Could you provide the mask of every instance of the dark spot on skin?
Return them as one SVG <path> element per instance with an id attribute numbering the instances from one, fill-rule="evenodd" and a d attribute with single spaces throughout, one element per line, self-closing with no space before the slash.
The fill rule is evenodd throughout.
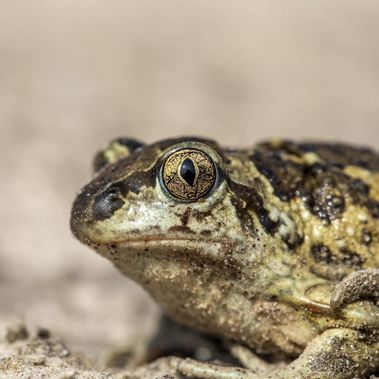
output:
<path id="1" fill-rule="evenodd" d="M 316 166 L 311 166 L 309 171 L 304 175 L 307 181 L 303 183 L 303 187 L 299 192 L 304 198 L 305 202 L 313 213 L 320 218 L 329 222 L 340 217 L 343 213 L 345 208 L 345 200 L 336 182 L 335 178 L 325 173 L 325 170 L 318 165 Z"/>
<path id="2" fill-rule="evenodd" d="M 268 213 L 263 210 L 262 212 L 262 209 L 259 218 L 260 221 L 265 230 L 269 233 L 272 234 L 278 229 L 278 223 L 274 221 L 270 218 Z"/>
<path id="3" fill-rule="evenodd" d="M 294 250 L 300 246 L 304 241 L 304 237 L 298 234 L 296 234 L 295 239 L 294 237 L 293 241 L 286 239 L 284 240 L 289 248 L 292 250 Z"/>
<path id="4" fill-rule="evenodd" d="M 365 331 L 364 329 L 360 331 L 360 335 L 358 339 L 360 341 L 361 341 L 367 345 L 372 345 L 378 343 L 379 337 L 379 331 L 375 330 L 375 331 L 370 329 L 366 330 Z M 379 374 L 379 370 L 376 374 L 377 377 Z M 370 379 L 375 379 L 375 377 L 374 377 Z"/>
<path id="5" fill-rule="evenodd" d="M 197 210 L 192 210 L 192 214 L 194 218 L 195 216 L 196 221 L 201 222 L 202 222 L 208 217 L 212 215 L 212 209 L 209 209 L 209 210 L 202 212 L 201 212 Z M 221 223 L 217 226 L 221 227 Z"/>
<path id="6" fill-rule="evenodd" d="M 367 207 L 370 213 L 373 218 L 378 219 L 379 217 L 379 202 L 372 199 L 368 199 L 366 203 L 366 207 Z"/>
<path id="7" fill-rule="evenodd" d="M 351 178 L 336 172 L 332 172 L 325 166 L 319 164 L 304 167 L 303 181 L 299 187 L 296 195 L 300 196 L 313 214 L 317 215 L 321 219 L 330 222 L 341 217 L 345 209 L 345 197 L 348 191 L 343 181 L 345 179 L 349 180 Z"/>
<path id="8" fill-rule="evenodd" d="M 314 260 L 319 263 L 324 263 L 324 264 L 336 266 L 341 265 L 354 268 L 358 268 L 362 266 L 363 262 L 362 257 L 358 254 L 347 249 L 341 249 L 338 254 L 331 251 L 329 247 L 324 245 L 320 244 L 312 246 L 311 250 L 311 254 Z"/>
<path id="9" fill-rule="evenodd" d="M 137 171 L 129 176 L 124 180 L 117 183 L 121 189 L 122 195 L 126 197 L 129 192 L 139 194 L 142 188 L 153 187 L 155 186 L 156 178 L 156 174 L 157 170 L 155 165 L 153 168 L 147 171 Z"/>
<path id="10" fill-rule="evenodd" d="M 199 233 L 203 236 L 208 237 L 212 235 L 212 231 L 210 230 L 204 230 Z"/>
<path id="11" fill-rule="evenodd" d="M 182 226 L 186 226 L 188 223 L 191 213 L 191 208 L 189 207 L 187 207 L 185 211 L 181 217 Z"/>
<path id="12" fill-rule="evenodd" d="M 347 249 L 342 249 L 340 250 L 341 256 L 341 260 L 344 265 L 355 268 L 360 268 L 364 262 L 363 258 L 358 254 Z"/>
<path id="13" fill-rule="evenodd" d="M 255 213 L 265 231 L 270 234 L 274 234 L 277 230 L 279 225 L 278 222 L 274 222 L 269 216 L 268 211 L 264 207 L 262 198 L 254 188 L 243 185 L 230 180 L 229 181 L 229 186 L 231 190 L 235 195 L 232 199 L 232 203 L 236 209 L 237 215 L 241 223 L 242 228 L 248 230 L 255 235 L 255 229 L 249 212 Z"/>
<path id="14" fill-rule="evenodd" d="M 288 201 L 295 195 L 297 190 L 301 183 L 303 175 L 303 170 L 302 166 L 291 161 L 284 161 L 280 153 L 279 152 L 266 150 L 266 151 L 257 150 L 249 157 L 253 162 L 259 171 L 268 179 L 275 190 L 276 195 L 283 201 Z"/>
<path id="15" fill-rule="evenodd" d="M 114 185 L 109 187 L 97 196 L 95 197 L 92 209 L 92 213 L 94 217 L 98 220 L 104 220 L 111 217 L 115 211 L 119 209 L 123 206 L 124 202 L 121 195 L 120 188 Z"/>
<path id="16" fill-rule="evenodd" d="M 237 196 L 231 200 L 237 211 L 237 215 L 241 221 L 242 219 L 241 225 L 246 229 L 250 229 L 251 233 L 255 235 L 257 232 L 253 224 L 249 211 L 251 211 L 255 213 L 266 232 L 273 234 L 277 231 L 281 223 L 281 220 L 275 221 L 271 219 L 268 212 L 263 205 L 263 198 L 258 193 L 255 188 L 259 187 L 259 185 L 252 184 L 252 186 L 247 186 L 230 181 L 230 187 Z M 283 240 L 292 251 L 301 245 L 304 238 L 297 233 L 295 235 L 283 236 Z"/>
<path id="17" fill-rule="evenodd" d="M 351 203 L 366 207 L 374 218 L 379 218 L 379 202 L 369 198 L 370 188 L 363 180 L 351 177 L 343 172 L 344 164 L 356 164 L 361 163 L 357 157 L 345 157 L 341 155 L 356 152 L 362 150 L 348 147 L 344 151 L 340 145 L 334 152 L 334 146 L 330 151 L 322 144 L 319 155 L 323 162 L 311 164 L 294 162 L 290 159 L 289 155 L 301 158 L 303 154 L 311 151 L 319 154 L 315 144 L 297 144 L 286 141 L 281 144 L 265 144 L 259 145 L 250 158 L 262 175 L 268 179 L 278 197 L 283 201 L 288 201 L 295 198 L 301 198 L 312 213 L 328 223 L 341 217 L 345 210 L 347 199 L 351 199 Z M 378 166 L 374 166 L 379 170 L 379 155 L 372 152 L 364 158 L 365 165 L 369 164 L 368 157 L 375 155 Z"/>
<path id="18" fill-rule="evenodd" d="M 188 233 L 194 234 L 192 233 L 194 233 L 189 227 L 180 225 L 176 225 L 178 226 L 173 226 L 168 229 L 171 232 Z"/>
<path id="19" fill-rule="evenodd" d="M 316 262 L 323 262 L 328 264 L 332 263 L 332 258 L 333 256 L 331 251 L 327 246 L 323 245 L 313 245 L 311 249 L 311 253 L 313 257 Z"/>

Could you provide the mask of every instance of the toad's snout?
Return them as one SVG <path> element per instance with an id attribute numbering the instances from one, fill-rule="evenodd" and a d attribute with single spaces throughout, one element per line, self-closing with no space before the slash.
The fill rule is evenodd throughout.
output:
<path id="1" fill-rule="evenodd" d="M 85 187 L 77 197 L 74 202 L 71 213 L 71 218 L 70 223 L 72 231 L 77 238 L 85 243 L 88 238 L 87 234 L 93 227 L 97 221 L 103 221 L 112 217 L 113 214 L 124 205 L 124 201 L 122 197 L 120 189 L 116 186 L 110 186 L 100 191 L 95 191 L 90 187 Z"/>

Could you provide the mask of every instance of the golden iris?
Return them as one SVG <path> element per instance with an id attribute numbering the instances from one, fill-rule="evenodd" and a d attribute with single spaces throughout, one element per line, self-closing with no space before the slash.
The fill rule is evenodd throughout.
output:
<path id="1" fill-rule="evenodd" d="M 213 187 L 216 180 L 216 169 L 214 164 L 210 157 L 200 150 L 187 148 L 175 152 L 166 158 L 162 168 L 162 178 L 164 185 L 169 193 L 174 197 L 181 200 L 196 200 L 206 195 Z"/>

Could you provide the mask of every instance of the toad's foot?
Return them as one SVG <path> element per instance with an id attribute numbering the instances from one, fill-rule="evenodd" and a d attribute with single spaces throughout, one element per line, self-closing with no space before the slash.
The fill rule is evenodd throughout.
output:
<path id="1" fill-rule="evenodd" d="M 228 367 L 205 363 L 202 363 L 187 359 L 172 358 L 171 365 L 179 372 L 187 376 L 205 379 L 299 379 L 341 379 L 364 378 L 379 369 L 379 337 L 372 332 L 368 337 L 357 331 L 346 329 L 331 329 L 314 339 L 299 357 L 285 368 L 265 373 L 234 367 Z"/>
<path id="2" fill-rule="evenodd" d="M 183 359 L 175 357 L 171 361 L 171 367 L 175 367 L 180 372 L 188 376 L 207 379 L 210 378 L 225 379 L 223 378 L 234 379 L 261 378 L 267 378 L 267 374 L 279 366 L 276 364 L 269 364 L 257 356 L 247 348 L 240 345 L 233 345 L 235 344 L 229 346 L 232 355 L 240 361 L 247 369 L 229 366 L 222 366 L 214 364 L 204 363 L 189 359 Z"/>
<path id="3" fill-rule="evenodd" d="M 236 344 L 229 344 L 228 346 L 230 352 L 244 367 L 253 371 L 259 374 L 262 373 L 266 374 L 274 370 L 277 370 L 286 366 L 286 362 L 269 363 L 264 360 L 251 351 L 251 350 L 244 346 Z"/>
<path id="4" fill-rule="evenodd" d="M 365 299 L 377 301 L 379 300 L 379 269 L 368 269 L 354 272 L 349 275 L 337 285 L 332 294 L 330 304 L 332 308 L 339 308 L 344 305 L 359 300 L 365 300 Z"/>
<path id="5" fill-rule="evenodd" d="M 170 366 L 175 369 L 182 374 L 189 377 L 193 377 L 203 379 L 243 379 L 254 378 L 252 370 L 245 369 L 236 367 L 230 367 L 200 362 L 190 359 L 184 359 L 176 357 L 171 358 Z"/>

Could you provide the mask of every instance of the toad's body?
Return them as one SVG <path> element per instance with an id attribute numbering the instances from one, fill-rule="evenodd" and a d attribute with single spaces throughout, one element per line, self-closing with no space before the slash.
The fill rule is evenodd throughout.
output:
<path id="1" fill-rule="evenodd" d="M 379 155 L 369 150 L 340 145 L 312 144 L 275 141 L 258 145 L 251 149 L 235 150 L 223 149 L 211 141 L 193 138 L 162 141 L 148 146 L 129 140 L 118 140 L 97 156 L 95 163 L 98 174 L 81 192 L 74 203 L 71 223 L 73 232 L 82 241 L 109 259 L 124 273 L 142 285 L 173 319 L 190 327 L 244 344 L 256 352 L 300 357 L 287 368 L 272 374 L 273 378 L 301 377 L 318 378 L 363 378 L 379 368 L 379 308 L 377 304 L 379 288 Z M 179 366 L 180 371 L 200 376 L 209 369 L 215 378 L 219 370 L 186 362 Z M 254 372 L 229 369 L 231 374 L 255 378 Z"/>

